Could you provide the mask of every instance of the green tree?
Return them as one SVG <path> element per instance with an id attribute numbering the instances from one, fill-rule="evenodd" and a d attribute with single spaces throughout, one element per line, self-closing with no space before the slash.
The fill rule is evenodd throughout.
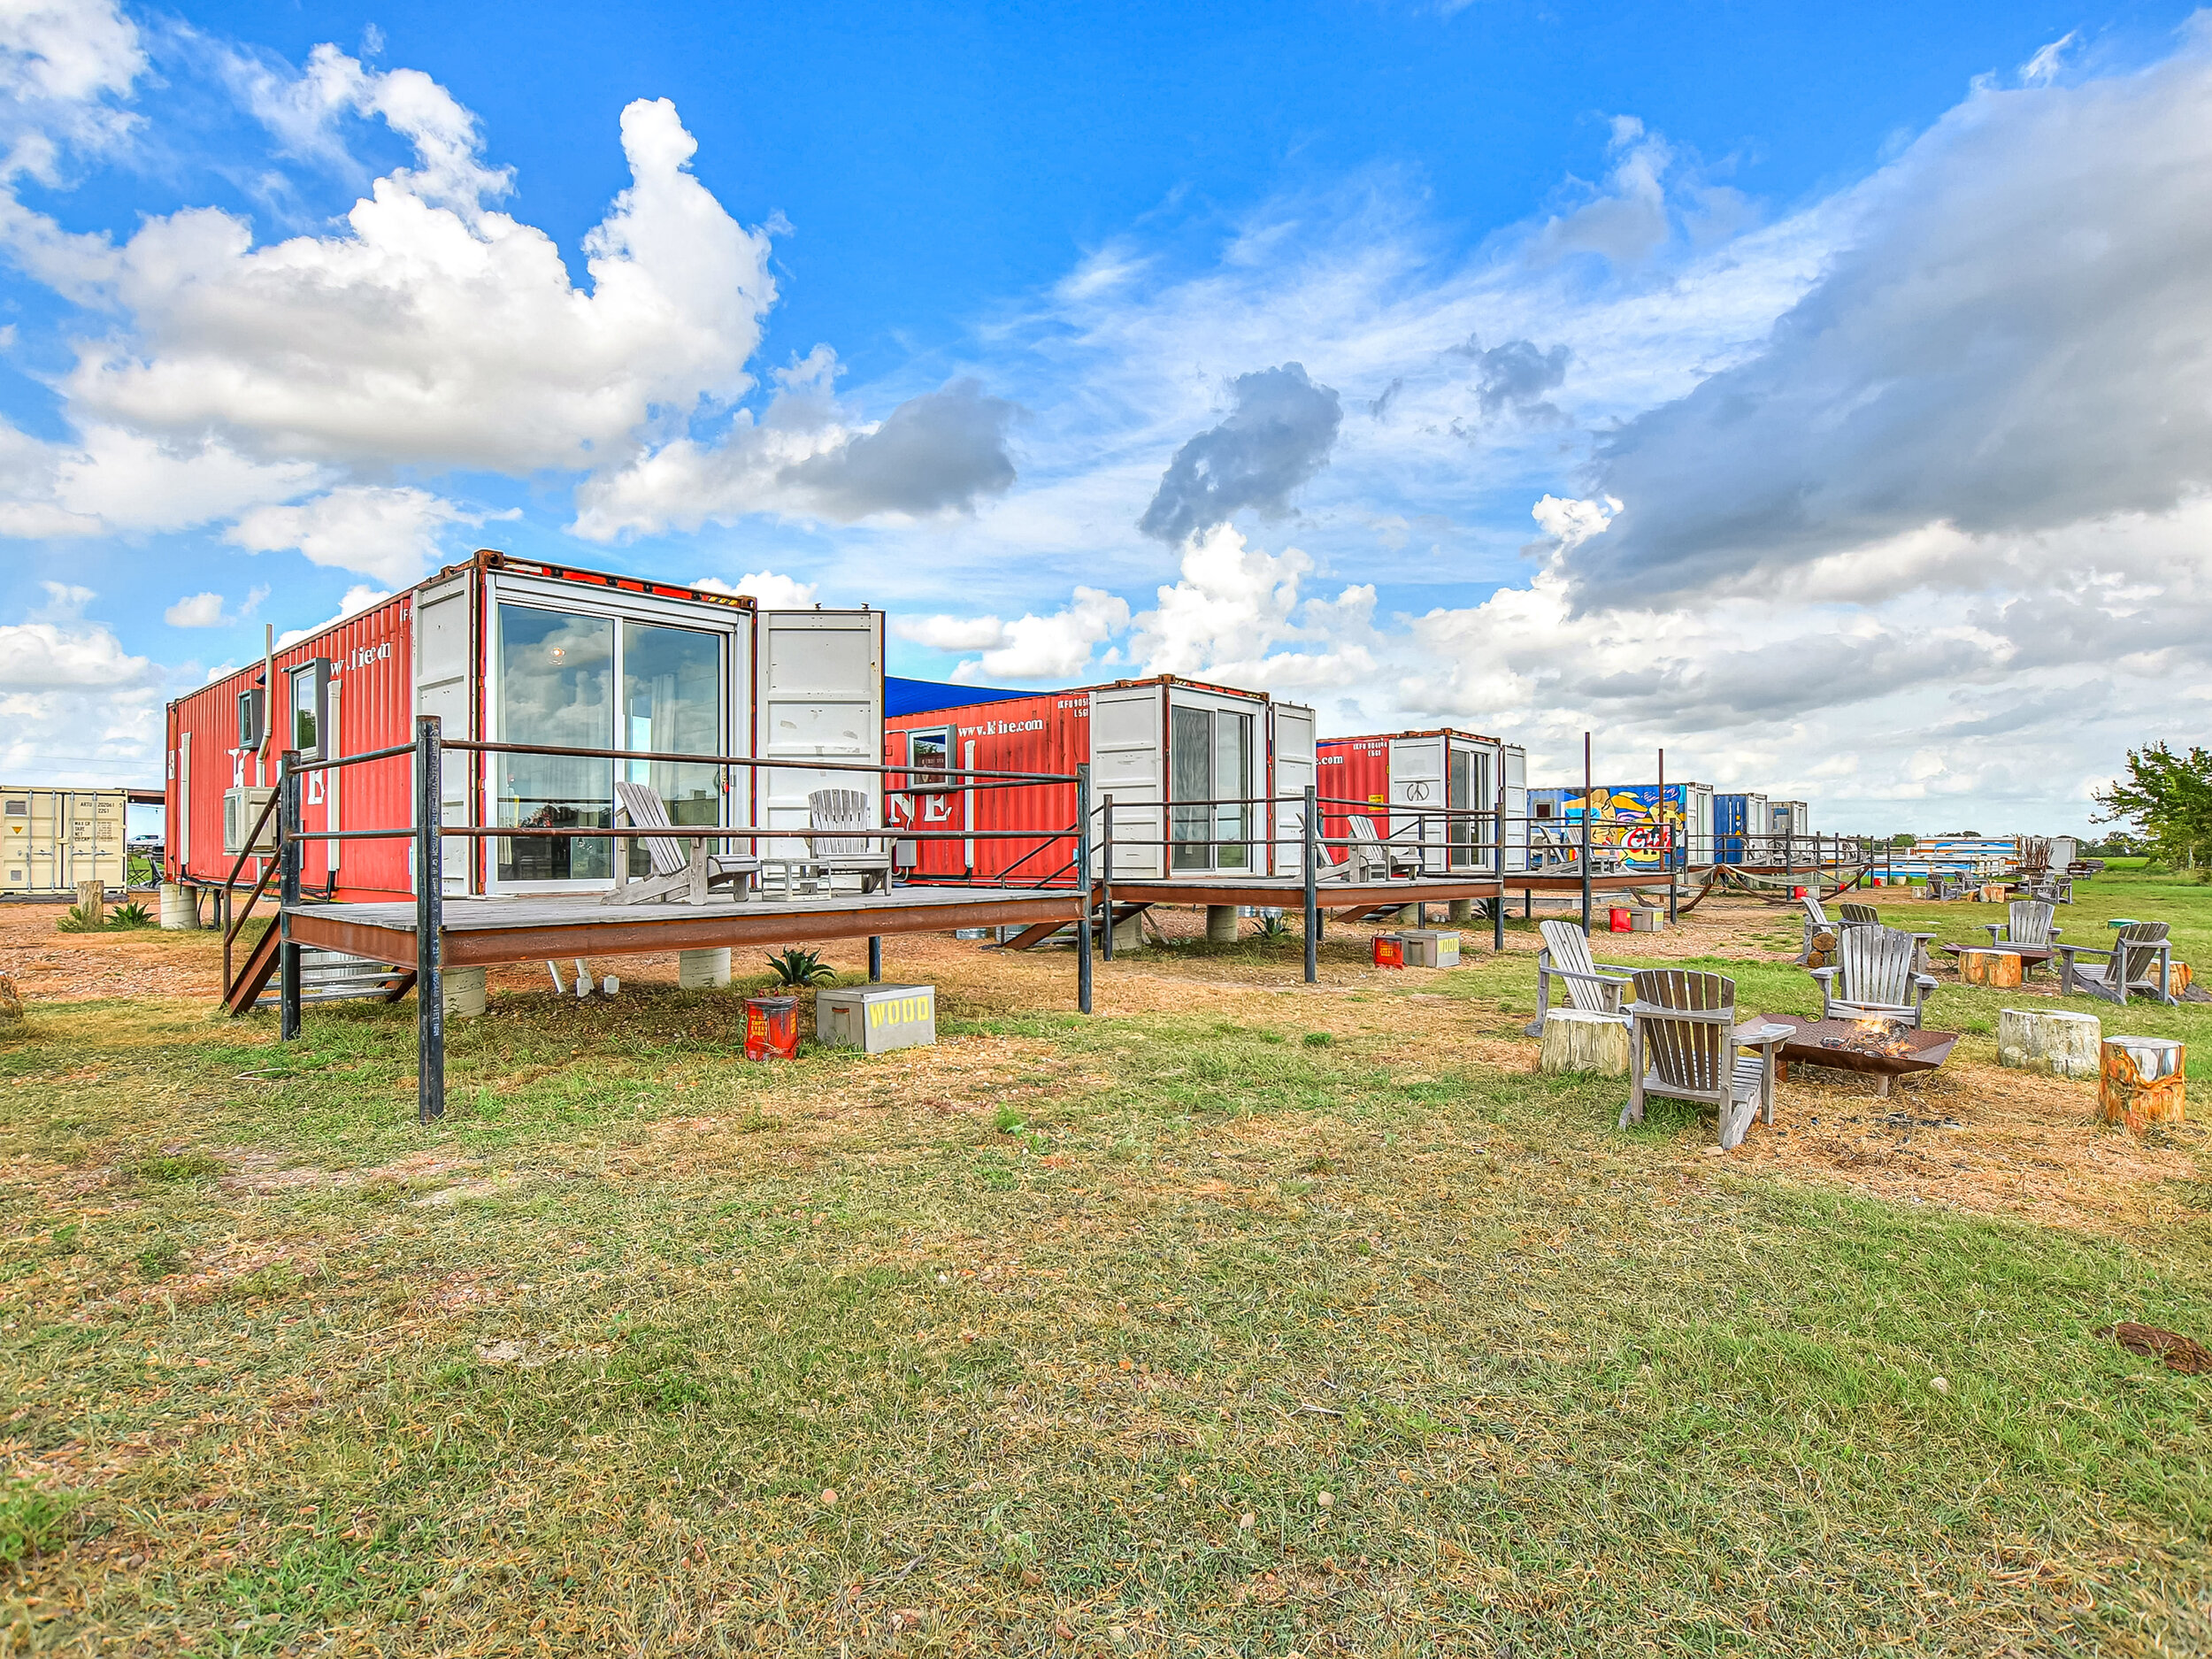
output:
<path id="1" fill-rule="evenodd" d="M 2212 865 L 2200 866 L 2200 853 L 2212 847 L 2212 751 L 2194 746 L 2185 755 L 2176 754 L 2163 741 L 2128 754 L 2126 775 L 2093 796 L 2103 811 L 2100 822 L 2124 822 L 2135 826 L 2147 840 L 2154 855 L 2172 867 L 2198 869 L 2200 879 L 2212 880 Z"/>

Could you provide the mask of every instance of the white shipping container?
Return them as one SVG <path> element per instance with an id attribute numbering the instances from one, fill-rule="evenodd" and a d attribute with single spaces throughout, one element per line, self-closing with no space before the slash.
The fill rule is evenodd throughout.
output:
<path id="1" fill-rule="evenodd" d="M 127 796 L 126 790 L 24 787 L 0 788 L 0 892 L 19 895 L 60 895 L 73 894 L 79 882 L 98 879 L 108 888 L 122 888 L 127 883 L 126 835 Z"/>

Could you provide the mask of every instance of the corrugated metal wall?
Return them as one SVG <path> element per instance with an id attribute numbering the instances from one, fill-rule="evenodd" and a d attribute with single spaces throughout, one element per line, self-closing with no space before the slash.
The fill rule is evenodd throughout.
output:
<path id="1" fill-rule="evenodd" d="M 1369 818 L 1379 838 L 1389 834 L 1389 736 L 1325 740 L 1319 745 L 1317 794 L 1324 797 L 1370 802 L 1377 810 L 1359 815 Z M 1356 809 L 1325 804 L 1322 809 L 1323 834 L 1333 843 L 1327 849 L 1331 862 L 1342 862 L 1348 852 L 1342 842 L 1350 833 L 1347 822 Z"/>
<path id="2" fill-rule="evenodd" d="M 288 668 L 322 657 L 332 662 L 331 685 L 340 755 L 409 742 L 412 734 L 411 592 L 392 598 L 276 653 L 276 730 L 265 759 L 237 747 L 237 697 L 262 675 L 259 661 L 175 702 L 169 710 L 166 850 L 168 879 L 221 882 L 234 859 L 223 852 L 222 801 L 226 790 L 242 784 L 273 784 L 285 737 Z M 309 777 L 303 820 L 309 830 L 404 827 L 411 818 L 411 766 L 403 757 Z M 369 900 L 407 896 L 411 891 L 405 841 L 307 843 L 303 885 L 319 893 L 331 883 L 330 849 L 338 848 L 336 897 Z M 258 875 L 257 862 L 250 860 L 242 880 Z M 328 780 L 338 780 L 334 803 Z"/>
<path id="3" fill-rule="evenodd" d="M 1064 881 L 1075 853 L 1072 836 L 1047 833 L 1075 822 L 1077 791 L 1072 783 L 896 793 L 889 798 L 890 824 L 929 832 L 1022 830 L 1038 833 L 1034 839 L 917 841 L 917 878 L 996 879 L 1008 872 L 1016 886 L 1038 881 L 1059 871 Z M 907 764 L 910 733 L 949 731 L 950 764 L 956 770 L 1072 773 L 1077 764 L 1089 761 L 1090 718 L 1087 690 L 1036 695 L 895 718 L 886 725 L 886 765 Z M 911 774 L 891 777 L 895 788 L 909 785 Z"/>
<path id="4" fill-rule="evenodd" d="M 127 791 L 117 789 L 25 787 L 0 787 L 0 892 L 22 895 L 67 895 L 81 881 L 99 879 L 105 887 L 122 888 L 127 883 Z"/>

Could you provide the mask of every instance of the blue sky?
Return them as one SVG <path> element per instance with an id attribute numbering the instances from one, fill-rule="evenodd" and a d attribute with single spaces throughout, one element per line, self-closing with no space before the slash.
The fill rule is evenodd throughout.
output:
<path id="1" fill-rule="evenodd" d="M 5 0 L 0 44 L 9 102 L 0 349 L 0 761 L 12 776 L 152 780 L 162 700 L 254 650 L 263 622 L 303 628 L 479 544 L 892 611 L 899 670 L 1058 684 L 1162 669 L 1238 680 L 1318 703 L 1331 729 L 1464 724 L 1527 741 L 1540 778 L 1564 768 L 1586 726 L 1631 774 L 1657 743 L 1695 777 L 1816 801 L 1824 827 L 2076 827 L 2126 744 L 2201 725 L 2206 306 L 2183 280 L 2201 231 L 2207 35 L 2186 7 L 1320 5 L 1029 7 L 125 6 Z"/>

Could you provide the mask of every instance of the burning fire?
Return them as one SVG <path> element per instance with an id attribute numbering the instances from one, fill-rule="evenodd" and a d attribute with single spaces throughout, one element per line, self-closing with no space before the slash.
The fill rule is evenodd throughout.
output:
<path id="1" fill-rule="evenodd" d="M 1847 1034 L 1823 1038 L 1822 1047 L 1886 1057 L 1901 1058 L 1909 1057 L 1914 1051 L 1905 1034 L 1909 1028 L 1903 1022 L 1880 1018 L 1866 1018 L 1851 1022 L 1851 1029 Z"/>

